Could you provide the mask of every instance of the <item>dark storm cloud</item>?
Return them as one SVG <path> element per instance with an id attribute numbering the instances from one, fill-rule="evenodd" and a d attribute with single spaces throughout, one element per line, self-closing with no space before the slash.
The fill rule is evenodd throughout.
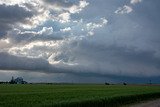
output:
<path id="1" fill-rule="evenodd" d="M 144 1 L 141 5 L 143 6 L 136 6 L 135 11 L 138 11 L 134 13 L 134 17 L 131 17 L 132 20 L 140 24 L 143 28 L 144 29 L 140 32 L 145 35 L 141 35 L 148 39 L 147 42 L 151 43 L 149 44 L 155 43 L 157 44 L 153 44 L 157 47 L 159 45 L 160 35 L 159 37 L 160 32 L 159 27 L 160 27 L 160 23 L 159 18 L 160 20 L 160 15 L 159 13 L 160 9 L 159 7 L 160 1 L 158 0 L 153 1 L 149 0 Z M 160 47 L 159 48 L 160 50 Z"/>
<path id="2" fill-rule="evenodd" d="M 95 44 L 95 42 L 94 41 L 82 40 L 83 41 L 79 41 L 75 42 L 64 51 L 63 50 L 61 55 L 60 53 L 54 60 L 58 61 L 62 61 L 68 63 L 72 62 L 74 65 L 74 63 L 78 63 L 78 65 L 71 66 L 65 67 L 66 66 L 62 66 L 60 67 L 65 68 L 69 71 L 71 71 L 74 73 L 87 73 L 94 74 L 106 75 L 133 76 L 137 77 L 142 76 L 153 76 L 160 75 L 160 71 L 159 73 L 160 67 L 160 58 L 156 55 L 157 53 L 156 51 L 148 50 L 137 50 L 137 48 L 133 47 L 129 47 L 113 45 L 107 45 L 107 46 L 102 43 L 103 44 Z"/>
<path id="3" fill-rule="evenodd" d="M 130 63 L 128 62 L 135 64 L 143 64 L 147 66 L 156 66 L 154 67 L 159 68 L 160 66 L 160 58 L 156 57 L 156 52 L 154 51 L 150 51 L 136 50 L 136 48 L 132 47 L 123 47 L 114 45 L 106 46 L 101 45 L 89 44 L 83 43 L 81 47 L 83 51 L 87 53 L 86 54 L 90 52 L 91 53 L 88 57 L 90 56 L 91 59 L 94 58 L 95 62 L 98 61 L 115 61 L 115 62 L 119 60 L 122 62 L 126 63 Z M 94 56 L 91 56 L 92 55 Z M 107 60 L 108 59 L 110 60 Z"/>
<path id="4" fill-rule="evenodd" d="M 33 58 L 19 57 L 12 55 L 9 54 L 4 52 L 1 52 L 0 55 L 0 60 L 1 58 L 0 63 L 0 69 L 13 70 L 45 70 L 49 68 L 49 64 L 46 60 L 39 58 Z"/>
<path id="5" fill-rule="evenodd" d="M 33 16 L 33 14 L 22 7 L 21 7 L 18 5 L 9 5 L 1 4 L 0 7 L 0 38 L 1 38 L 5 35 L 7 31 L 13 28 L 14 24 L 18 23 L 22 23 L 26 21 L 24 20 L 27 18 L 29 18 Z"/>
<path id="6" fill-rule="evenodd" d="M 23 71 L 26 70 L 28 72 L 34 72 L 32 71 L 40 72 L 48 74 L 53 73 L 73 73 L 74 71 L 69 68 L 69 69 L 64 68 L 60 68 L 50 64 L 49 63 L 48 61 L 42 58 L 33 58 L 21 57 L 9 54 L 9 53 L 4 52 L 0 52 L 0 70 L 19 70 Z"/>

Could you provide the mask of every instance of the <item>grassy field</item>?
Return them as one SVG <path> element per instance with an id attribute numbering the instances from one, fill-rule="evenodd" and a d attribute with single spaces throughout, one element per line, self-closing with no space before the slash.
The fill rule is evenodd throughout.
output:
<path id="1" fill-rule="evenodd" d="M 160 87 L 158 86 L 134 86 L 129 85 L 125 86 L 121 85 L 108 85 L 110 86 L 104 85 L 54 85 L 34 84 L 29 84 L 25 85 L 0 85 L 0 107 L 107 107 L 118 106 L 122 105 L 136 102 L 142 100 L 147 100 L 151 98 L 160 98 Z"/>

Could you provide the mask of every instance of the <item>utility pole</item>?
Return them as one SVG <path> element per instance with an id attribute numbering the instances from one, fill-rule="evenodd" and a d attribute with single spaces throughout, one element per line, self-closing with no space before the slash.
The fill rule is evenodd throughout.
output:
<path id="1" fill-rule="evenodd" d="M 152 83 L 150 79 L 149 82 L 150 86 Z"/>

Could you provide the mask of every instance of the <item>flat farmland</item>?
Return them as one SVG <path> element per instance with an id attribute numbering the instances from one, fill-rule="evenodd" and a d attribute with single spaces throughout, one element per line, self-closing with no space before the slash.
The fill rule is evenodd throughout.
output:
<path id="1" fill-rule="evenodd" d="M 160 98 L 160 86 L 144 85 L 104 85 L 84 84 L 70 84 L 72 85 L 59 84 L 55 85 L 51 84 L 50 85 L 44 84 L 37 84 L 11 85 L 3 84 L 5 85 L 0 85 L 0 107 L 115 107 L 138 102 L 144 100 L 148 100 L 158 98 Z"/>

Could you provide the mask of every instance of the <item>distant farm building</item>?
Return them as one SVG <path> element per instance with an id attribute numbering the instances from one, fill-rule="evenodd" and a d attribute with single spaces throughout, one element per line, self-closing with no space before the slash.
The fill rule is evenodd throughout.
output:
<path id="1" fill-rule="evenodd" d="M 22 79 L 24 78 L 20 77 L 17 77 L 15 80 L 14 78 L 13 76 L 10 82 L 10 84 L 27 84 L 27 82 Z"/>

